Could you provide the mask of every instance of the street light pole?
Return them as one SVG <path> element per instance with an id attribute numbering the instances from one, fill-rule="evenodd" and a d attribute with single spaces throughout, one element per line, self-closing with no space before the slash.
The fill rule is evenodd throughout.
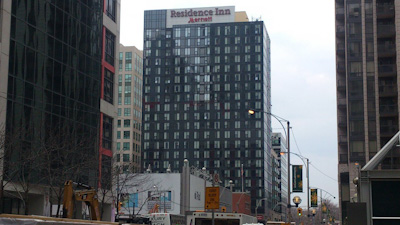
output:
<path id="1" fill-rule="evenodd" d="M 255 216 L 257 219 L 258 222 L 257 214 L 258 216 L 258 212 L 257 211 L 259 206 L 261 205 L 262 201 L 267 199 L 268 198 L 264 198 L 262 199 L 256 200 Z"/>
<path id="2" fill-rule="evenodd" d="M 325 190 L 321 188 L 314 187 L 312 188 L 319 189 L 321 193 L 320 198 L 320 221 L 322 221 L 322 216 L 323 218 L 322 211 L 322 207 L 323 201 L 322 194 L 323 196 L 323 192 L 324 190 L 326 194 L 328 194 L 335 199 L 336 197 L 330 193 Z"/>
<path id="3" fill-rule="evenodd" d="M 291 205 L 290 201 L 291 197 L 291 193 L 290 188 L 291 190 L 290 183 L 290 123 L 291 122 L 287 121 L 287 143 L 288 161 L 287 169 L 288 175 L 287 181 L 288 185 L 288 200 L 287 204 L 288 216 L 289 223 L 290 223 L 292 219 L 291 210 Z"/>
<path id="4" fill-rule="evenodd" d="M 290 154 L 293 154 L 297 156 L 302 160 L 306 167 L 307 171 L 306 170 L 307 186 L 307 217 L 310 217 L 310 213 L 309 211 L 310 207 L 309 203 L 310 204 L 309 194 L 310 190 L 309 179 L 309 159 L 303 156 L 296 153 L 290 152 L 288 147 L 288 151 L 286 152 L 281 152 L 281 154 L 288 154 L 288 162 L 290 162 L 289 157 L 290 159 Z M 288 208 L 291 208 L 289 207 L 290 203 L 290 200 L 289 198 L 288 204 Z M 290 163 L 288 163 L 288 167 L 290 170 Z M 289 189 L 290 191 L 290 184 L 288 181 L 289 186 L 288 190 Z M 304 160 L 305 158 L 307 162 L 305 164 Z M 290 176 L 288 176 L 288 180 L 290 179 Z M 291 216 L 291 214 L 288 215 Z M 289 172 L 288 174 L 290 174 Z M 289 195 L 290 197 L 290 194 Z"/>
<path id="5" fill-rule="evenodd" d="M 307 216 L 309 219 L 310 215 L 310 200 L 309 196 L 310 192 L 309 177 L 309 160 L 310 159 L 306 158 L 307 162 Z"/>
<path id="6" fill-rule="evenodd" d="M 281 121 L 286 121 L 287 123 L 287 128 L 286 126 L 287 132 L 287 152 L 289 153 L 288 156 L 288 167 L 287 165 L 288 173 L 288 194 L 287 207 L 288 213 L 287 211 L 288 217 L 288 222 L 290 223 L 292 219 L 291 211 L 290 210 L 291 206 L 290 199 L 291 195 L 290 188 L 290 121 L 287 120 L 273 114 L 269 112 L 261 111 L 262 112 L 272 116 L 273 117 L 279 122 L 284 129 L 285 129 L 284 126 Z M 254 115 L 256 111 L 257 110 L 249 109 L 248 112 L 250 115 Z"/>

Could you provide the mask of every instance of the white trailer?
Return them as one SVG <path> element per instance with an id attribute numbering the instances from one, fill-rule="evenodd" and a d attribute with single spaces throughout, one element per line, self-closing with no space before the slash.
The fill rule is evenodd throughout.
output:
<path id="1" fill-rule="evenodd" d="M 214 219 L 215 225 L 242 225 L 248 223 L 257 223 L 257 218 L 249 215 L 237 213 L 229 213 L 215 212 L 214 215 Z M 187 215 L 186 221 L 187 219 L 187 225 L 212 225 L 212 212 L 194 212 L 191 214 Z"/>

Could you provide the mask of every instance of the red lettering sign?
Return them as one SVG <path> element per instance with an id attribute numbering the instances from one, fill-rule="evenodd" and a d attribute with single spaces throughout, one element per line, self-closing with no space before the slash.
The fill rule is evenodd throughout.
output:
<path id="1" fill-rule="evenodd" d="M 205 22 L 212 22 L 212 17 L 199 18 L 195 18 L 191 17 L 191 19 L 190 17 L 188 23 L 192 23 Z"/>
<path id="2" fill-rule="evenodd" d="M 171 18 L 176 17 L 188 17 L 207 16 L 212 16 L 214 15 L 214 11 L 212 10 L 195 10 L 191 9 L 189 10 L 179 11 L 171 10 Z M 215 8 L 215 15 L 231 15 L 231 13 L 230 9 L 223 9 Z"/>

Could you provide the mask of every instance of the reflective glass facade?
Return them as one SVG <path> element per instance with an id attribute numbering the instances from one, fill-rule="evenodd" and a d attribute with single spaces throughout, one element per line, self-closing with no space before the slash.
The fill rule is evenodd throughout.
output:
<path id="1" fill-rule="evenodd" d="M 144 31 L 143 118 L 143 137 L 142 170 L 150 167 L 153 172 L 165 172 L 170 165 L 172 171 L 180 171 L 183 165 L 184 159 L 188 159 L 190 164 L 198 168 L 206 167 L 210 173 L 218 173 L 225 186 L 229 186 L 229 180 L 233 180 L 235 191 L 242 191 L 241 175 L 244 175 L 243 190 L 251 192 L 253 213 L 255 209 L 255 200 L 271 196 L 272 192 L 271 145 L 271 133 L 270 116 L 260 112 L 252 117 L 248 116 L 248 109 L 270 112 L 270 40 L 262 21 L 175 25 L 170 28 L 166 26 L 166 10 L 145 11 Z M 258 209 L 259 213 L 264 212 L 266 206 L 271 209 L 272 202 L 265 201 Z M 243 173 L 240 171 L 243 163 Z"/>
<path id="2" fill-rule="evenodd" d="M 66 132 L 64 137 L 69 137 L 71 142 L 85 142 L 85 146 L 77 147 L 76 159 L 71 165 L 88 159 L 82 156 L 93 158 L 98 155 L 100 120 L 101 75 L 102 39 L 102 23 L 103 1 L 99 0 L 52 1 L 40 0 L 36 1 L 22 0 L 20 1 L 12 1 L 8 84 L 6 129 L 9 135 L 23 130 L 29 131 L 18 136 L 24 144 L 10 152 L 9 157 L 10 162 L 18 158 L 27 151 L 33 151 L 43 138 L 59 133 Z M 71 175 L 77 181 L 97 185 L 98 156 L 95 158 L 97 164 L 90 165 L 79 174 Z M 11 171 L 12 163 L 7 163 L 6 171 Z M 106 139 L 110 137 L 110 133 L 104 134 Z M 55 149 L 52 154 L 58 154 Z"/>

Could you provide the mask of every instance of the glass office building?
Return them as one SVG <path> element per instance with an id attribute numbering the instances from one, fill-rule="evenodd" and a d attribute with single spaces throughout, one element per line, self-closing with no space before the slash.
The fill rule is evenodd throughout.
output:
<path id="1" fill-rule="evenodd" d="M 116 114 L 113 99 L 115 95 L 114 68 L 119 37 L 119 0 L 90 0 L 56 1 L 44 0 L 32 1 L 22 0 L 20 1 L 1 1 L 1 28 L 0 127 L 5 130 L 5 136 L 10 140 L 16 140 L 13 145 L 0 147 L 4 154 L 2 158 L 3 174 L 2 179 L 6 180 L 10 179 L 17 182 L 41 183 L 64 186 L 62 179 L 70 179 L 97 187 L 110 188 L 112 148 L 112 144 L 115 139 L 113 130 Z M 41 216 L 43 207 L 30 207 L 32 211 Z M 55 170 L 65 168 L 62 172 L 56 173 Z M 17 203 L 10 202 L 13 208 Z M 32 164 L 25 164 L 29 160 Z M 13 174 L 19 170 L 18 175 Z"/>
<path id="2" fill-rule="evenodd" d="M 188 159 L 190 164 L 198 168 L 204 167 L 212 174 L 219 174 L 224 186 L 228 186 L 231 179 L 234 183 L 234 190 L 251 192 L 252 202 L 251 209 L 255 212 L 256 200 L 272 196 L 271 143 L 271 123 L 270 116 L 263 112 L 271 112 L 270 79 L 270 40 L 263 21 L 249 21 L 244 13 L 235 13 L 235 7 L 205 8 L 157 10 L 144 11 L 144 44 L 143 57 L 144 61 L 143 88 L 143 145 L 142 162 L 143 170 L 150 168 L 152 172 L 165 172 L 169 167 L 173 171 L 180 171 L 183 165 L 184 159 Z M 262 205 L 258 209 L 259 214 L 267 213 L 272 207 L 272 202 L 262 201 Z M 259 110 L 254 116 L 248 116 L 248 109 Z"/>

